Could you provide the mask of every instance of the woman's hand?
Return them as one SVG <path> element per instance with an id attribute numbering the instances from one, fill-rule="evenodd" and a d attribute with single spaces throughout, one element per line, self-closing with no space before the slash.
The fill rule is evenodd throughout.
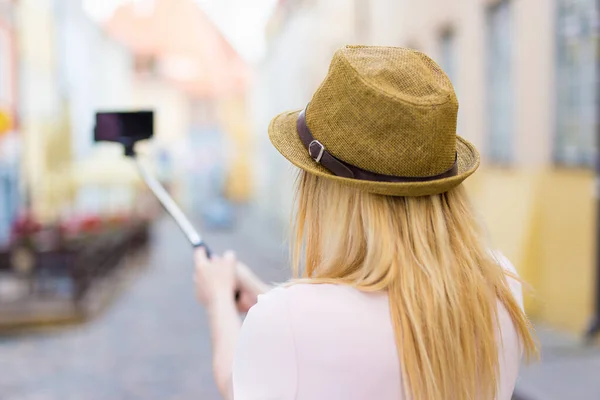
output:
<path id="1" fill-rule="evenodd" d="M 258 295 L 266 293 L 271 288 L 257 277 L 248 266 L 238 261 L 236 268 L 237 288 L 240 294 L 237 304 L 238 311 L 242 313 L 247 313 L 250 308 L 256 304 Z"/>
<path id="2" fill-rule="evenodd" d="M 235 255 L 232 251 L 226 252 L 223 257 L 213 256 L 210 260 L 207 256 L 205 249 L 200 248 L 195 251 L 195 272 L 194 276 L 197 298 L 207 309 L 212 334 L 213 352 L 213 370 L 216 384 L 223 396 L 227 399 L 232 399 L 231 372 L 233 363 L 234 351 L 241 326 L 241 320 L 237 312 L 246 312 L 255 304 L 259 295 L 269 290 L 268 286 L 263 282 L 245 265 L 237 261 Z M 236 289 L 240 294 L 238 301 L 234 304 Z"/>
<path id="3" fill-rule="evenodd" d="M 217 301 L 224 300 L 233 301 L 237 284 L 236 277 L 236 269 L 237 261 L 235 255 L 232 251 L 227 251 L 222 257 L 214 256 L 210 259 L 207 256 L 204 248 L 200 248 L 195 251 L 195 273 L 194 278 L 196 289 L 196 294 L 199 301 L 209 310 Z"/>
<path id="4" fill-rule="evenodd" d="M 238 311 L 245 314 L 252 306 L 256 304 L 258 295 L 265 293 L 271 288 L 258 278 L 249 267 L 237 260 L 234 251 L 227 251 L 222 257 L 214 256 L 209 260 L 204 249 L 201 248 L 196 251 L 195 256 L 196 266 L 194 279 L 196 287 L 197 298 L 205 307 L 209 308 L 214 301 L 228 296 L 233 299 L 237 290 L 239 293 L 239 298 L 236 304 Z"/>

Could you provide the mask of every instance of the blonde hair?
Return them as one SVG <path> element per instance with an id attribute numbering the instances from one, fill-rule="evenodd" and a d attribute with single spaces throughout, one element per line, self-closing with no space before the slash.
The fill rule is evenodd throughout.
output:
<path id="1" fill-rule="evenodd" d="M 301 171 L 297 181 L 292 260 L 296 282 L 346 284 L 365 292 L 387 291 L 406 396 L 417 399 L 495 399 L 499 380 L 499 362 L 497 338 L 498 316 L 498 301 L 505 307 L 515 326 L 527 357 L 537 354 L 530 324 L 511 292 L 504 268 L 496 261 L 487 244 L 481 227 L 472 211 L 464 189 L 460 186 L 446 193 L 424 197 L 394 197 L 371 194 Z"/>

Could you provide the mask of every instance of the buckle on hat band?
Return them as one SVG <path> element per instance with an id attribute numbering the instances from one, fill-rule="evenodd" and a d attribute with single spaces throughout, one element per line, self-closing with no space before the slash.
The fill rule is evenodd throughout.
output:
<path id="1" fill-rule="evenodd" d="M 319 141 L 315 139 L 316 140 L 311 141 L 309 145 L 308 146 L 308 152 L 311 157 L 315 162 L 320 163 L 322 158 L 325 151 L 325 149 L 324 145 L 319 142 Z M 313 156 L 312 151 L 313 145 L 317 145 L 320 147 L 318 155 L 315 157 Z"/>
<path id="2" fill-rule="evenodd" d="M 420 177 L 408 177 L 385 175 L 362 169 L 362 168 L 349 164 L 339 159 L 329 152 L 321 142 L 314 137 L 307 124 L 306 117 L 306 108 L 299 113 L 296 124 L 298 136 L 311 158 L 316 162 L 336 176 L 354 179 L 378 182 L 393 182 L 397 183 L 408 182 L 425 182 L 438 180 L 447 178 L 458 175 L 458 155 L 456 152 L 454 162 L 451 168 L 440 174 L 434 176 Z M 318 152 L 315 156 L 315 148 L 318 148 Z"/>

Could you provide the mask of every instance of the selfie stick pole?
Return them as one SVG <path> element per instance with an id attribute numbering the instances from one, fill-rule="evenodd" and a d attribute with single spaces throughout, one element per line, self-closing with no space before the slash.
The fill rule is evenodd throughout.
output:
<path id="1" fill-rule="evenodd" d="M 136 157 L 134 149 L 134 143 L 129 144 L 125 144 L 125 156 L 133 158 L 142 179 L 164 208 L 172 217 L 191 243 L 194 248 L 204 248 L 207 257 L 211 259 L 211 252 L 202 239 L 200 235 L 176 203 L 160 183 L 156 177 L 152 175 L 140 159 Z M 236 290 L 234 296 L 236 303 L 240 298 L 240 291 Z"/>
<path id="2" fill-rule="evenodd" d="M 211 252 L 203 241 L 200 235 L 183 212 L 154 175 L 151 174 L 147 168 L 139 158 L 137 158 L 132 146 L 127 145 L 125 148 L 125 155 L 134 159 L 137 168 L 142 179 L 164 208 L 172 217 L 188 239 L 194 248 L 198 248 L 203 247 L 208 257 L 211 257 Z"/>
<path id="3" fill-rule="evenodd" d="M 153 193 L 165 209 L 173 218 L 194 247 L 206 247 L 199 234 L 192 225 L 185 215 L 159 182 L 155 177 L 148 172 L 147 168 L 140 159 L 135 158 L 136 165 L 142 178 L 148 187 Z"/>

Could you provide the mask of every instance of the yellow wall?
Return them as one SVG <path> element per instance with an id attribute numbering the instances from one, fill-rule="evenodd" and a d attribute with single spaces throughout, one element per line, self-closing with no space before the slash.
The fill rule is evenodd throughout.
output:
<path id="1" fill-rule="evenodd" d="M 475 204 L 486 223 L 494 246 L 502 251 L 516 266 L 521 276 L 532 289 L 526 296 L 526 306 L 528 314 L 535 319 L 541 320 L 556 327 L 579 333 L 584 329 L 591 316 L 594 292 L 595 210 L 593 195 L 593 175 L 591 171 L 553 170 L 500 169 L 488 167 L 477 174 L 468 185 Z"/>
<path id="2" fill-rule="evenodd" d="M 231 140 L 233 148 L 228 161 L 228 168 L 226 188 L 226 193 L 228 198 L 234 201 L 241 202 L 248 200 L 251 194 L 252 190 L 251 160 L 252 148 L 247 108 L 247 104 L 243 96 L 239 96 L 220 101 L 219 106 L 219 120 L 224 132 Z"/>
<path id="3" fill-rule="evenodd" d="M 540 300 L 539 318 L 555 326 L 578 332 L 581 332 L 589 321 L 592 311 L 594 288 L 595 218 L 595 202 L 593 198 L 593 175 L 591 171 L 553 171 L 544 175 L 540 187 L 539 234 L 539 261 L 543 271 L 537 283 Z"/>

